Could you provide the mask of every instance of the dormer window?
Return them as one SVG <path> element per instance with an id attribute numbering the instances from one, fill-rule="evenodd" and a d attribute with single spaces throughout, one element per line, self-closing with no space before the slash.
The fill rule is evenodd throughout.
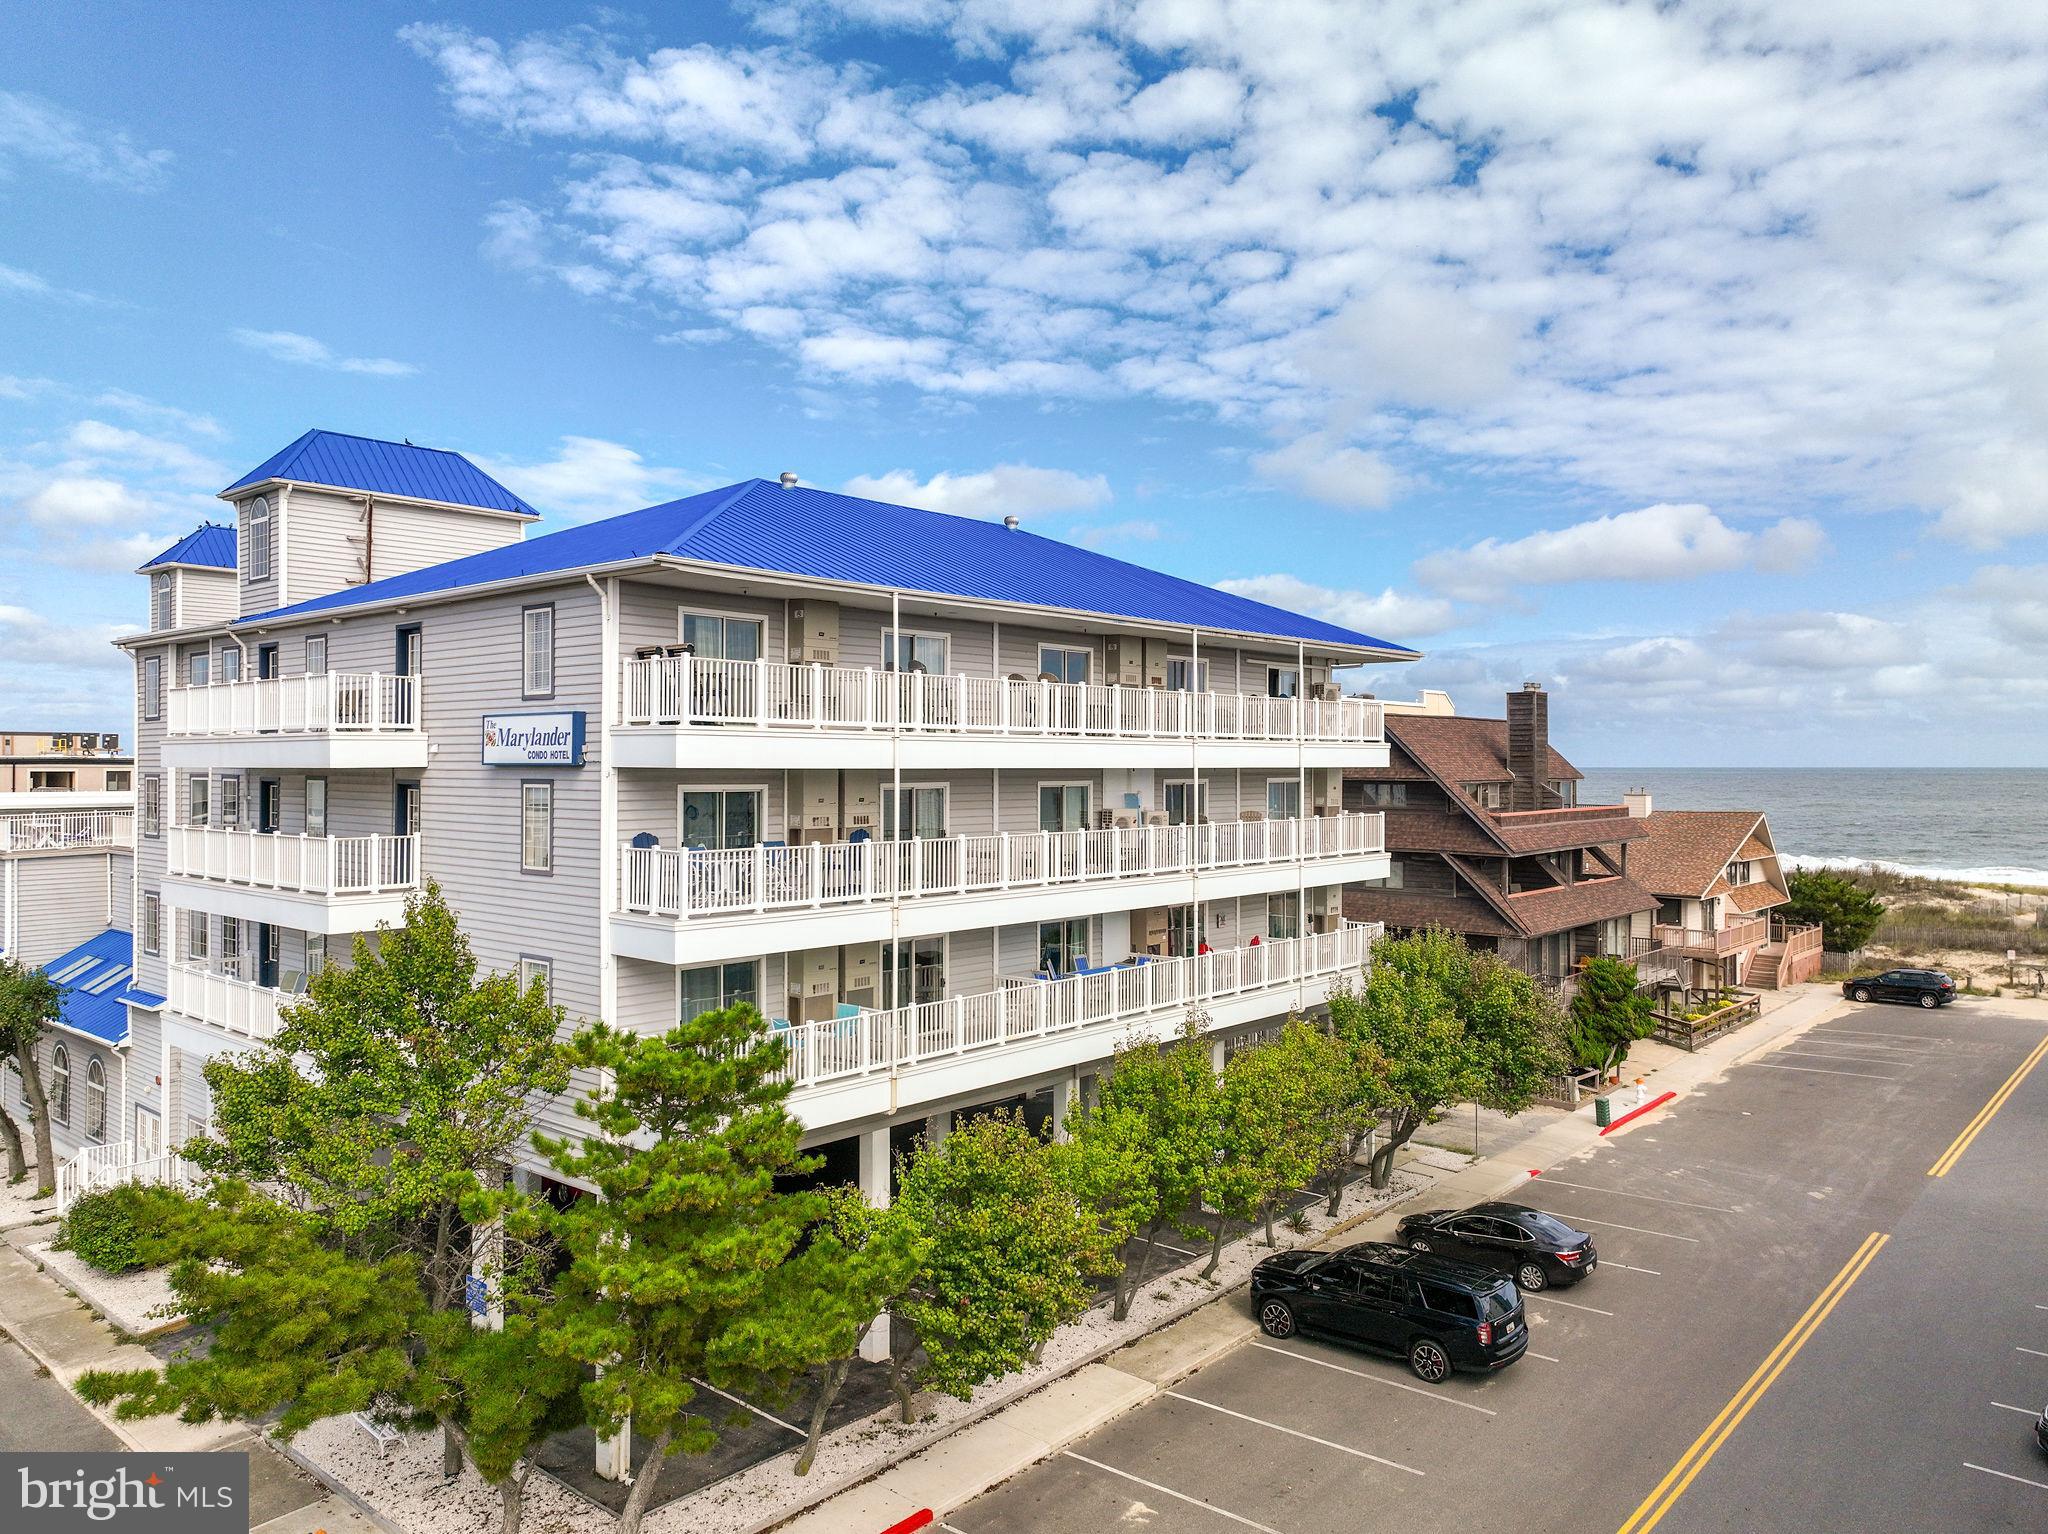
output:
<path id="1" fill-rule="evenodd" d="M 258 497 L 248 504 L 246 580 L 252 582 L 270 578 L 272 561 L 271 546 L 272 520 L 270 503 L 266 497 Z"/>

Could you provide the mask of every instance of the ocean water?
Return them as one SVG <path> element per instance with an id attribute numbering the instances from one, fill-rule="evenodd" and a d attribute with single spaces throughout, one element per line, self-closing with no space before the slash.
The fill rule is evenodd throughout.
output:
<path id="1" fill-rule="evenodd" d="M 1648 787 L 1656 809 L 1759 809 L 1767 813 L 1779 852 L 1800 865 L 1882 863 L 1928 877 L 2048 885 L 2048 769 L 1951 770 L 1839 769 L 1602 769 L 1588 769 L 1579 790 L 1582 803 L 1617 802 L 1628 787 Z"/>

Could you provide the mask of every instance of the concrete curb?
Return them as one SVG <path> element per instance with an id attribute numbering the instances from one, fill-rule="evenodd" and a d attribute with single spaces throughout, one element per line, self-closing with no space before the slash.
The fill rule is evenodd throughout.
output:
<path id="1" fill-rule="evenodd" d="M 288 1460 L 310 1476 L 332 1496 L 352 1507 L 386 1534 L 406 1534 L 403 1530 L 380 1515 L 374 1507 L 324 1472 L 287 1441 L 258 1432 L 260 1436 Z"/>

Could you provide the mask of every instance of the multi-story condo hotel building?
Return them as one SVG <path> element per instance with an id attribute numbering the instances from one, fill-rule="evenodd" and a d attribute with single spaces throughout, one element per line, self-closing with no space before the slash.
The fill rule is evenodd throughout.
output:
<path id="1" fill-rule="evenodd" d="M 208 1119 L 203 1060 L 267 1036 L 305 979 L 438 880 L 485 966 L 544 975 L 568 1012 L 652 1031 L 722 1002 L 752 1000 L 788 1041 L 794 1108 L 832 1173 L 886 1196 L 892 1137 L 944 1133 L 953 1110 L 1006 1101 L 1053 1117 L 1132 1027 L 1164 1033 L 1198 1010 L 1220 1044 L 1321 999 L 1365 960 L 1370 929 L 1343 919 L 1342 887 L 1387 874 L 1380 813 L 1343 810 L 1344 771 L 1387 763 L 1379 705 L 1340 693 L 1336 668 L 1415 657 L 1403 647 L 1004 526 L 756 479 L 529 541 L 533 509 L 457 454 L 313 431 L 225 490 L 234 526 L 202 528 L 149 564 L 149 629 L 121 642 L 136 661 L 138 782 L 134 975 L 123 995 L 136 1068 L 108 1162 L 163 1153 Z M 551 1131 L 574 1125 L 566 1100 L 542 1110 Z"/>

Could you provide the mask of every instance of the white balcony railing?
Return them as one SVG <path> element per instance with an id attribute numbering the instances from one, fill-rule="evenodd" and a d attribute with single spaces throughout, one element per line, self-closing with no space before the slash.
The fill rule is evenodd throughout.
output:
<path id="1" fill-rule="evenodd" d="M 346 837 L 316 837 L 220 828 L 174 826 L 167 829 L 167 870 L 171 875 L 275 891 L 330 896 L 400 892 L 418 888 L 418 835 L 369 835 Z"/>
<path id="2" fill-rule="evenodd" d="M 280 1009 L 300 999 L 291 993 L 180 961 L 169 966 L 167 1003 L 171 1010 L 244 1038 L 259 1042 L 270 1039 L 277 1032 Z"/>
<path id="3" fill-rule="evenodd" d="M 409 675 L 335 672 L 323 674 L 241 681 L 169 690 L 166 727 L 170 737 L 237 735 L 412 734 L 421 730 L 419 677 Z"/>
<path id="4" fill-rule="evenodd" d="M 627 725 L 744 725 L 766 728 L 854 731 L 898 730 L 987 735 L 1058 735 L 1135 739 L 1220 739 L 1380 743 L 1383 739 L 1381 705 L 1368 699 L 1319 700 L 1036 681 L 716 659 L 682 655 L 629 659 L 625 664 L 622 722 Z"/>
<path id="5" fill-rule="evenodd" d="M 134 844 L 133 814 L 128 811 L 101 810 L 81 811 L 46 810 L 0 816 L 0 853 L 9 852 L 111 848 L 131 848 Z"/>
<path id="6" fill-rule="evenodd" d="M 58 1212 L 67 1212 L 75 1200 L 87 1194 L 131 1183 L 182 1185 L 192 1180 L 193 1169 L 178 1155 L 162 1152 L 148 1153 L 134 1141 L 120 1141 L 88 1146 L 58 1166 L 56 1188 Z"/>
<path id="7" fill-rule="evenodd" d="M 628 846 L 622 849 L 620 910 L 682 919 L 866 904 L 908 898 L 990 894 L 1087 882 L 1352 857 L 1383 850 L 1383 817 L 1376 813 L 1250 822 L 827 843 L 714 850 Z"/>
<path id="8" fill-rule="evenodd" d="M 1056 981 L 1015 980 L 999 990 L 779 1029 L 789 1053 L 783 1076 L 803 1089 L 1090 1028 L 1110 1033 L 1150 1020 L 1177 1018 L 1193 1006 L 1270 990 L 1277 1008 L 1296 985 L 1309 981 L 1333 982 L 1364 967 L 1381 925 L 1345 922 L 1337 931 L 1183 958 L 1145 960 Z"/>

